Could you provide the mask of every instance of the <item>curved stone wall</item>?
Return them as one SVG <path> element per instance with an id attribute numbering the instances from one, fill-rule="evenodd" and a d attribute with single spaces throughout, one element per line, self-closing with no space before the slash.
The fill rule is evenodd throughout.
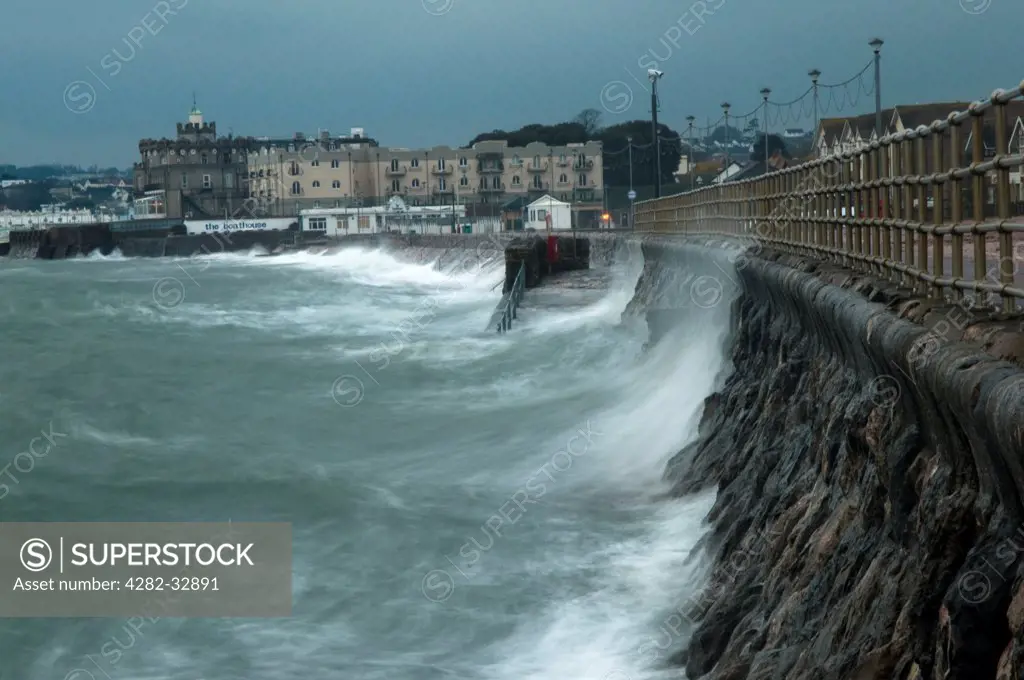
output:
<path id="1" fill-rule="evenodd" d="M 1024 511 L 1024 377 L 1020 319 L 928 304 L 897 286 L 832 267 L 766 253 L 748 259 L 735 251 L 648 240 L 642 244 L 646 262 L 631 309 L 649 314 L 704 276 L 735 281 L 738 293 L 732 301 L 732 369 L 719 392 L 707 399 L 698 440 L 673 458 L 666 473 L 676 495 L 713 487 L 719 490 L 705 547 L 712 561 L 710 579 L 698 601 L 678 603 L 678 611 L 690 621 L 688 643 L 672 657 L 692 678 L 725 679 L 915 678 L 960 679 L 1019 678 L 1024 670 Z M 699 323 L 692 306 L 668 321 Z"/>

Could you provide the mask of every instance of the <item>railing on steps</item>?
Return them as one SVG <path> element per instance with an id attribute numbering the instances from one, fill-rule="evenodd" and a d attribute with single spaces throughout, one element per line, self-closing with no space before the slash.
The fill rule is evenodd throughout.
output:
<path id="1" fill-rule="evenodd" d="M 513 320 L 517 318 L 517 310 L 522 297 L 525 286 L 525 263 L 521 263 L 520 267 L 510 290 L 502 312 L 502 316 L 496 328 L 498 333 L 507 332 L 511 327 Z"/>

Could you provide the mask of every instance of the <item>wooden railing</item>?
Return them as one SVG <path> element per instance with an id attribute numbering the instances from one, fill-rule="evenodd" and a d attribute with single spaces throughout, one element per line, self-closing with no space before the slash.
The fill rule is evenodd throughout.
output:
<path id="1" fill-rule="evenodd" d="M 726 183 L 636 204 L 636 232 L 726 235 L 761 242 L 775 249 L 812 257 L 889 278 L 931 298 L 961 300 L 966 292 L 999 295 L 1004 311 L 1012 311 L 1024 296 L 1017 270 L 1024 261 L 1024 218 L 1018 216 L 1024 155 L 1020 132 L 1010 149 L 1011 123 L 1006 104 L 1022 97 L 1024 82 L 1009 90 L 998 90 L 991 96 L 930 125 L 895 133 L 852 151 L 826 157 L 750 179 Z"/>

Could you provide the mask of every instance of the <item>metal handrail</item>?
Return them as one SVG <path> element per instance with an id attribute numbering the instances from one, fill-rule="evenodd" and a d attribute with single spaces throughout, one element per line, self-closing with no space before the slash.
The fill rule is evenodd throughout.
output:
<path id="1" fill-rule="evenodd" d="M 515 278 L 504 306 L 502 310 L 502 316 L 496 328 L 498 333 L 506 332 L 511 328 L 512 320 L 517 319 L 517 310 L 525 288 L 525 263 L 521 263 L 520 267 Z"/>
<path id="2" fill-rule="evenodd" d="M 999 295 L 1004 311 L 1011 312 L 1024 297 L 1024 285 L 1017 274 L 1020 245 L 1024 242 L 1024 218 L 1017 216 L 1011 191 L 1024 167 L 1024 147 L 1011 148 L 1010 102 L 1024 97 L 1024 82 L 1008 90 L 1000 90 L 941 120 L 870 141 L 859 148 L 825 156 L 761 176 L 719 184 L 635 204 L 636 231 L 727 236 L 768 244 L 775 249 L 840 265 L 894 281 L 932 299 L 962 301 L 966 293 Z"/>

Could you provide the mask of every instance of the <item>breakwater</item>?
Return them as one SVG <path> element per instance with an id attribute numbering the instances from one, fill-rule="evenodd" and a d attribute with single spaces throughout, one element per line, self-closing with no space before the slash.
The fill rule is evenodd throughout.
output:
<path id="1" fill-rule="evenodd" d="M 706 400 L 698 439 L 673 458 L 665 472 L 675 495 L 684 496 L 711 487 L 718 491 L 704 548 L 711 560 L 703 592 L 676 606 L 678 616 L 649 645 L 663 650 L 692 677 L 710 680 L 856 678 L 973 680 L 1019 678 L 1024 670 L 1024 426 L 1024 345 L 1020 318 L 952 305 L 921 306 L 910 292 L 887 281 L 806 260 L 766 252 L 748 259 L 737 245 L 652 238 L 642 244 L 646 264 L 628 313 L 646 314 L 652 333 L 664 334 L 677 323 L 700 323 L 700 313 L 719 304 L 732 304 L 731 370 L 721 377 L 721 387 Z M 664 308 L 660 302 L 689 290 L 687 308 Z"/>
<path id="2" fill-rule="evenodd" d="M 146 230 L 118 231 L 109 224 L 54 226 L 44 230 L 11 231 L 8 256 L 12 258 L 58 260 L 90 255 L 94 252 L 107 256 L 116 250 L 129 257 L 186 257 L 223 252 L 249 251 L 258 248 L 270 252 L 289 247 L 301 247 L 309 235 L 296 231 L 241 231 L 226 233 L 186 234 L 182 226 Z"/>

